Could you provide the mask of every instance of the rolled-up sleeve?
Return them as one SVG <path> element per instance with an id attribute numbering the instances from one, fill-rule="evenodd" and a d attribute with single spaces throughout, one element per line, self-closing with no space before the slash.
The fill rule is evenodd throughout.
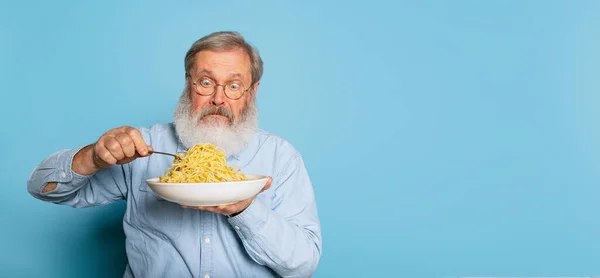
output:
<path id="1" fill-rule="evenodd" d="M 127 189 L 125 182 L 125 168 L 120 165 L 117 165 L 110 168 L 101 170 L 92 175 L 80 175 L 72 170 L 73 159 L 76 153 L 83 148 L 75 149 L 62 150 L 51 155 L 41 162 L 38 166 L 34 168 L 29 177 L 27 182 L 28 192 L 34 197 L 41 200 L 54 203 L 68 205 L 74 207 L 87 207 L 110 203 L 124 199 L 126 195 Z M 52 182 L 56 182 L 58 186 L 53 190 L 42 194 L 42 192 L 46 185 Z"/>

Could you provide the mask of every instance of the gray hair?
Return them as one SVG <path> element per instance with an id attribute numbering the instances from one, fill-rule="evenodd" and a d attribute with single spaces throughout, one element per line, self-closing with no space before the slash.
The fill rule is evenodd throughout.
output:
<path id="1" fill-rule="evenodd" d="M 252 85 L 261 79 L 263 72 L 263 62 L 259 54 L 257 49 L 245 41 L 245 39 L 237 32 L 223 31 L 221 32 L 214 32 L 194 42 L 186 54 L 184 62 L 185 66 L 185 73 L 186 79 L 190 77 L 190 71 L 195 67 L 195 62 L 194 57 L 198 52 L 206 50 L 215 51 L 225 51 L 237 49 L 241 49 L 246 52 L 250 59 L 251 65 Z"/>

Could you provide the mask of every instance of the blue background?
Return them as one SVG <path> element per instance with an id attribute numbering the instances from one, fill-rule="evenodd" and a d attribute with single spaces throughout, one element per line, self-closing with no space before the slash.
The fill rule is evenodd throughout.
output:
<path id="1" fill-rule="evenodd" d="M 301 151 L 314 184 L 323 228 L 324 252 L 315 277 L 567 276 L 600 275 L 600 9 L 600 1 L 370 1 L 109 1 L 18 1 L 3 1 L 0 5 L 0 78 L 2 133 L 0 137 L 0 165 L 2 177 L 0 277 L 120 277 L 126 262 L 121 224 L 125 203 L 80 210 L 37 201 L 26 192 L 26 181 L 31 170 L 46 156 L 58 150 L 90 143 L 107 130 L 121 125 L 144 126 L 169 122 L 184 81 L 183 56 L 193 41 L 215 30 L 238 30 L 259 49 L 266 65 L 258 97 L 262 128 L 286 138 Z"/>

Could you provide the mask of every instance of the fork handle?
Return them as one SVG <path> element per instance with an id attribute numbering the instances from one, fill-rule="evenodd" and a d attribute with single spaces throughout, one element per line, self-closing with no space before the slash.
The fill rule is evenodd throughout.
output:
<path id="1" fill-rule="evenodd" d="M 172 156 L 176 158 L 177 158 L 177 156 L 173 154 L 169 153 L 162 152 L 156 151 L 151 150 L 151 151 L 148 152 L 159 154 Z"/>

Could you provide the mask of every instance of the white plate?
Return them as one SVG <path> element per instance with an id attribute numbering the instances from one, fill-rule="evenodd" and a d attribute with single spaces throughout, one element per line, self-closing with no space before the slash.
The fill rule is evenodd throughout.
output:
<path id="1" fill-rule="evenodd" d="M 249 198 L 257 194 L 265 185 L 269 177 L 261 175 L 246 175 L 249 180 L 228 182 L 202 183 L 167 183 L 159 182 L 157 177 L 146 180 L 150 188 L 158 195 L 166 200 L 183 205 L 192 206 L 214 206 L 232 204 Z"/>

